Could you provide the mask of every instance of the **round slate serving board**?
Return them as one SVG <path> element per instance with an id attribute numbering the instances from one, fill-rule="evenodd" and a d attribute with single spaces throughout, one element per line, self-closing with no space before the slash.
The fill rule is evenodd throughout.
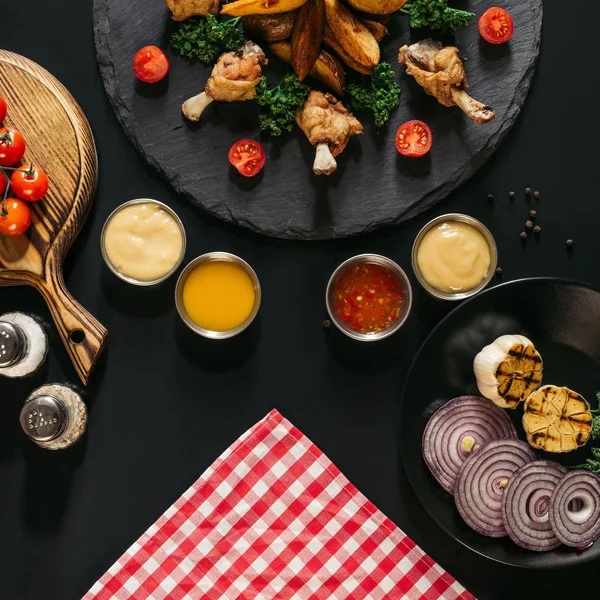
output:
<path id="1" fill-rule="evenodd" d="M 457 33 L 454 43 L 468 59 L 467 67 L 471 96 L 494 107 L 497 118 L 487 125 L 475 125 L 457 108 L 444 108 L 422 90 L 397 62 L 398 47 L 427 36 L 427 32 L 410 31 L 406 17 L 393 15 L 391 34 L 382 42 L 383 58 L 392 64 L 403 88 L 400 106 L 385 129 L 376 130 L 369 114 L 357 114 L 365 124 L 365 134 L 354 138 L 338 160 L 339 170 L 329 178 L 312 174 L 314 149 L 298 129 L 279 138 L 261 135 L 268 161 L 262 174 L 248 181 L 230 168 L 226 155 L 233 142 L 246 137 L 259 139 L 256 103 L 215 103 L 206 110 L 199 125 L 187 122 L 180 113 L 183 100 L 202 91 L 211 69 L 172 54 L 167 43 L 173 26 L 163 0 L 94 0 L 94 31 L 100 69 L 108 96 L 125 131 L 144 158 L 169 180 L 175 189 L 214 216 L 262 234 L 281 238 L 328 239 L 360 234 L 413 217 L 439 201 L 474 174 L 493 153 L 518 116 L 531 83 L 539 51 L 542 25 L 542 0 L 506 0 L 502 5 L 510 11 L 515 22 L 515 35 L 508 45 L 494 46 L 480 40 L 476 20 L 491 3 L 486 0 L 452 3 L 477 13 L 469 26 Z M 428 121 L 435 141 L 430 156 L 417 160 L 399 157 L 394 147 L 394 134 L 400 124 L 415 117 Z M 168 78 L 151 86 L 137 81 L 132 72 L 132 58 L 139 48 L 152 43 L 165 49 L 172 64 Z M 274 58 L 266 73 L 274 82 L 282 71 Z"/>

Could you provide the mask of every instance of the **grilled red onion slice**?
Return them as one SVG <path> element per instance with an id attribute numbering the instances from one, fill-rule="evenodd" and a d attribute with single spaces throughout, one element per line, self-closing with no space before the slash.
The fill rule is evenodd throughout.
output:
<path id="1" fill-rule="evenodd" d="M 492 440 L 507 438 L 517 438 L 515 427 L 506 413 L 489 400 L 474 396 L 462 396 L 449 401 L 434 413 L 427 424 L 423 435 L 422 446 L 423 457 L 431 473 L 446 491 L 453 493 L 454 483 L 459 469 L 463 463 L 473 452 Z"/>
<path id="2" fill-rule="evenodd" d="M 514 473 L 524 465 L 536 459 L 535 453 L 527 443 L 512 439 L 504 439 L 489 442 L 484 448 L 467 459 L 458 472 L 454 492 L 456 505 L 464 521 L 477 532 L 490 537 L 501 537 L 507 535 L 502 516 L 502 501 L 506 486 Z"/>
<path id="3" fill-rule="evenodd" d="M 576 470 L 563 477 L 554 490 L 550 502 L 549 516 L 552 527 L 558 538 L 565 545 L 581 549 L 587 548 L 600 537 L 600 478 L 588 471 Z"/>
<path id="4" fill-rule="evenodd" d="M 502 504 L 502 513 L 505 527 L 511 539 L 518 545 L 524 548 L 535 551 L 548 551 L 558 547 L 561 543 L 553 530 L 549 516 L 550 498 L 556 487 L 567 471 L 564 467 L 554 462 L 539 460 L 527 464 L 517 471 L 507 485 Z"/>

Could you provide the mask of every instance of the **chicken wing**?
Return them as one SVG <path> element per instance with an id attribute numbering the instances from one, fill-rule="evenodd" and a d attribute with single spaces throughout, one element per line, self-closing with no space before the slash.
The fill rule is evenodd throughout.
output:
<path id="1" fill-rule="evenodd" d="M 481 124 L 491 121 L 496 115 L 490 107 L 475 100 L 465 92 L 468 87 L 464 64 L 467 60 L 460 56 L 457 48 L 452 46 L 444 47 L 441 42 L 428 39 L 409 46 L 403 46 L 399 52 L 399 62 L 407 66 L 406 72 L 413 77 L 426 93 L 435 97 L 439 103 L 445 106 L 458 106 L 476 123 Z"/>
<path id="2" fill-rule="evenodd" d="M 205 17 L 209 14 L 217 14 L 220 8 L 220 0 L 165 0 L 166 5 L 172 11 L 172 19 L 176 21 L 182 21 L 194 16 L 201 16 Z"/>
<path id="3" fill-rule="evenodd" d="M 182 106 L 182 110 L 185 117 L 192 121 L 199 121 L 204 110 L 212 101 L 230 102 L 252 100 L 256 94 L 256 87 L 260 81 L 262 74 L 262 68 L 267 62 L 265 55 L 259 46 L 249 41 L 235 52 L 229 52 L 220 56 L 205 87 L 205 91 L 185 101 Z"/>
<path id="4" fill-rule="evenodd" d="M 343 152 L 352 136 L 363 133 L 362 124 L 332 95 L 313 90 L 309 94 L 304 106 L 299 109 L 296 115 L 296 121 L 307 137 L 312 145 L 316 146 L 316 156 L 313 167 L 314 173 L 318 175 L 330 175 L 338 168 L 334 157 Z"/>

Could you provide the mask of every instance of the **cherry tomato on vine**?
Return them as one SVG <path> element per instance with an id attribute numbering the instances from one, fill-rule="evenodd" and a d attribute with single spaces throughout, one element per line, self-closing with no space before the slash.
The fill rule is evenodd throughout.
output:
<path id="1" fill-rule="evenodd" d="M 147 46 L 142 48 L 135 54 L 133 63 L 135 76 L 142 81 L 149 83 L 154 83 L 159 81 L 167 75 L 169 68 L 169 63 L 167 58 L 163 51 L 156 46 Z"/>
<path id="2" fill-rule="evenodd" d="M 487 41 L 493 44 L 501 44 L 510 40 L 514 32 L 514 26 L 513 21 L 509 13 L 505 10 L 499 7 L 493 7 L 484 12 L 480 18 L 478 26 L 481 36 Z"/>
<path id="3" fill-rule="evenodd" d="M 0 128 L 0 166 L 8 167 L 17 163 L 22 157 L 25 151 L 26 145 L 23 135 L 19 132 L 11 128 Z"/>
<path id="4" fill-rule="evenodd" d="M 261 145 L 256 141 L 249 139 L 242 139 L 234 144 L 229 151 L 228 157 L 229 161 L 238 171 L 242 175 L 248 177 L 252 177 L 261 171 L 265 163 L 265 154 Z"/>
<path id="5" fill-rule="evenodd" d="M 31 222 L 31 211 L 27 203 L 15 198 L 7 198 L 4 205 L 0 204 L 0 233 L 10 236 L 17 236 L 22 234 L 29 229 Z"/>
<path id="6" fill-rule="evenodd" d="M 6 117 L 7 111 L 7 106 L 5 101 L 1 96 L 0 98 L 0 123 L 3 122 Z"/>
<path id="7" fill-rule="evenodd" d="M 425 122 L 418 120 L 411 120 L 400 126 L 396 135 L 396 147 L 399 153 L 404 156 L 416 158 L 423 156 L 428 153 L 432 145 L 432 134 L 430 129 Z"/>
<path id="8" fill-rule="evenodd" d="M 0 203 L 4 197 L 4 193 L 8 184 L 8 182 L 7 178 L 3 172 L 0 172 Z"/>
<path id="9" fill-rule="evenodd" d="M 21 169 L 14 171 L 11 177 L 11 183 L 14 194 L 19 198 L 31 202 L 39 201 L 46 193 L 48 189 L 48 179 L 44 171 L 39 167 L 35 165 L 31 165 L 31 167 Z"/>

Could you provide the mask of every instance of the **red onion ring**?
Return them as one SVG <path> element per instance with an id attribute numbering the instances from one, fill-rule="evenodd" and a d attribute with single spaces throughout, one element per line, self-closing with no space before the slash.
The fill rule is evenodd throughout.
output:
<path id="1" fill-rule="evenodd" d="M 451 400 L 435 412 L 428 422 L 423 434 L 422 445 L 423 457 L 433 476 L 446 491 L 452 494 L 457 473 L 464 461 L 471 455 L 473 450 L 477 450 L 492 440 L 507 438 L 517 438 L 517 432 L 506 412 L 487 399 L 475 396 L 463 396 Z"/>
<path id="2" fill-rule="evenodd" d="M 550 500 L 549 518 L 553 529 L 557 537 L 563 544 L 580 549 L 584 549 L 592 545 L 600 536 L 600 478 L 588 471 L 576 470 L 564 476 L 555 489 Z"/>
<path id="3" fill-rule="evenodd" d="M 554 532 L 549 516 L 550 508 L 550 499 L 558 484 L 567 472 L 566 468 L 554 462 L 542 460 L 538 460 L 527 464 L 517 471 L 507 485 L 502 504 L 502 513 L 505 527 L 511 539 L 518 545 L 524 548 L 535 551 L 549 551 L 559 546 L 561 542 Z"/>
<path id="4" fill-rule="evenodd" d="M 485 447 L 468 458 L 463 464 L 457 475 L 454 492 L 456 505 L 463 520 L 474 530 L 489 537 L 504 537 L 507 533 L 502 516 L 502 502 L 506 487 L 512 475 L 524 465 L 535 460 L 536 456 L 532 448 L 523 441 L 511 439 L 490 441 Z"/>

